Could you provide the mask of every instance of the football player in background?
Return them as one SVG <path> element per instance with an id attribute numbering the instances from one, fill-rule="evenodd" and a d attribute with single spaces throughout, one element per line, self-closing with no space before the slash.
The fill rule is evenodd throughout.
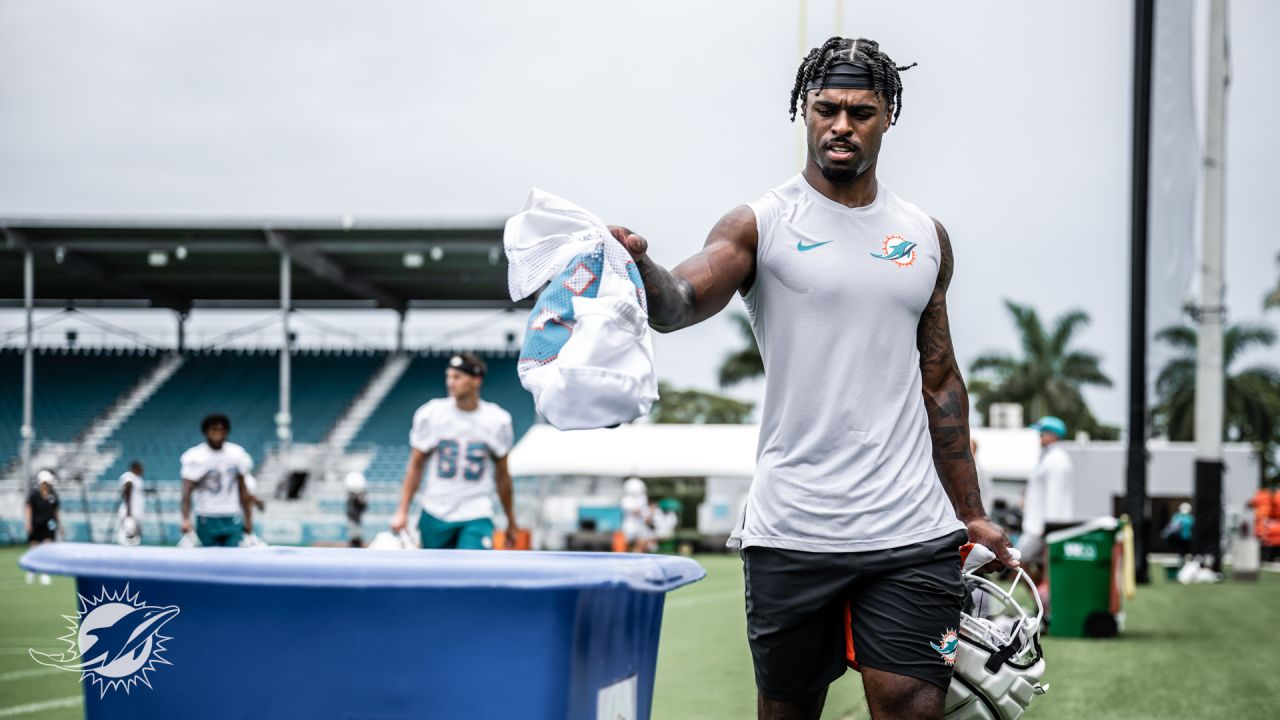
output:
<path id="1" fill-rule="evenodd" d="M 497 405 L 480 399 L 480 392 L 487 369 L 482 359 L 471 353 L 461 353 L 452 357 L 446 372 L 447 397 L 428 401 L 415 412 L 410 435 L 411 452 L 404 478 L 400 503 L 390 524 L 397 534 L 406 529 L 411 502 L 417 494 L 422 511 L 418 523 L 422 548 L 491 549 L 494 523 L 492 496 L 496 489 L 508 521 L 506 536 L 510 545 L 519 532 L 513 505 L 512 480 L 506 464 L 513 441 L 513 428 L 510 414 Z"/>
<path id="2" fill-rule="evenodd" d="M 119 530 L 117 538 L 120 544 L 137 545 L 142 542 L 142 527 L 145 505 L 143 486 L 144 467 L 141 461 L 135 459 L 131 462 L 128 470 L 119 477 L 121 501 L 118 513 L 118 522 Z"/>
<path id="3" fill-rule="evenodd" d="M 60 527 L 60 500 L 55 489 L 56 477 L 51 470 L 41 470 L 37 475 L 37 488 L 30 493 L 24 507 L 24 524 L 30 546 L 34 548 L 38 545 L 55 541 Z M 51 580 L 49 575 L 42 573 L 39 578 L 41 584 L 49 585 Z M 29 571 L 26 575 L 26 581 L 29 585 L 35 581 L 35 575 Z"/>
<path id="4" fill-rule="evenodd" d="M 195 520 L 194 529 L 202 546 L 239 546 L 246 533 L 253 533 L 252 515 L 253 499 L 245 480 L 253 465 L 250 455 L 240 446 L 227 440 L 231 425 L 230 420 L 223 414 L 210 414 L 201 421 L 201 429 L 206 441 L 187 450 L 181 457 L 182 497 L 181 501 L 182 531 L 184 535 L 192 531 L 193 499 Z"/>
<path id="5" fill-rule="evenodd" d="M 348 493 L 345 509 L 348 525 L 348 541 L 350 546 L 356 548 L 363 547 L 362 527 L 363 517 L 368 507 L 367 488 L 367 480 L 363 473 L 353 471 L 348 473 L 344 479 L 344 485 Z"/>

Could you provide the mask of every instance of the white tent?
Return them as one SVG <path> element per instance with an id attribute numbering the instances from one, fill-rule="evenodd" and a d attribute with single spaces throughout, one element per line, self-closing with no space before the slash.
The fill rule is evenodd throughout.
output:
<path id="1" fill-rule="evenodd" d="M 759 429 L 758 425 L 710 425 L 632 424 L 609 429 L 561 431 L 544 424 L 537 424 L 527 432 L 510 454 L 509 465 L 512 476 L 715 477 L 751 478 L 755 469 L 756 446 Z"/>

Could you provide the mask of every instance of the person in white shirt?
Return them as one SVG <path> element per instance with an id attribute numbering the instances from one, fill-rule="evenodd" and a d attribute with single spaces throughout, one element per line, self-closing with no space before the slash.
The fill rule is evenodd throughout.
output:
<path id="1" fill-rule="evenodd" d="M 872 717 L 942 718 L 955 660 L 963 594 L 960 549 L 967 541 L 988 546 L 1007 567 L 1018 565 L 1005 534 L 985 513 L 969 442 L 968 395 L 955 355 L 948 318 L 948 292 L 955 266 L 951 239 L 942 224 L 880 182 L 876 173 L 887 133 L 903 108 L 900 68 L 872 39 L 832 37 L 803 58 L 791 89 L 791 117 L 804 121 L 806 154 L 804 170 L 754 201 L 729 211 L 710 232 L 702 250 L 669 271 L 649 257 L 649 240 L 621 225 L 609 229 L 631 255 L 642 280 L 651 328 L 667 333 L 694 325 L 719 313 L 736 294 L 743 298 L 767 373 L 755 472 L 745 510 L 729 544 L 741 549 L 746 589 L 747 634 L 755 669 L 759 718 L 820 718 L 829 685 L 851 667 L 859 669 Z"/>
<path id="2" fill-rule="evenodd" d="M 144 467 L 140 461 L 135 459 L 131 462 L 128 470 L 119 477 L 121 500 L 118 512 L 122 544 L 137 545 L 142 541 L 142 526 L 145 509 L 145 502 L 143 486 Z"/>
<path id="3" fill-rule="evenodd" d="M 627 541 L 629 551 L 639 553 L 651 552 L 654 546 L 653 512 L 647 494 L 647 487 L 642 479 L 634 477 L 624 481 L 624 491 L 619 505 L 623 512 L 622 531 Z"/>
<path id="4" fill-rule="evenodd" d="M 1041 455 L 1029 478 L 1024 492 L 1022 533 L 1017 544 L 1025 561 L 1030 565 L 1043 564 L 1045 523 L 1068 522 L 1074 519 L 1072 488 L 1073 467 L 1071 459 L 1059 443 L 1066 435 L 1065 422 L 1054 416 L 1044 416 L 1031 427 L 1040 431 Z"/>
<path id="5" fill-rule="evenodd" d="M 404 477 L 401 501 L 391 521 L 391 529 L 398 534 L 407 527 L 409 507 L 417 495 L 421 509 L 418 523 L 423 549 L 491 549 L 494 526 L 492 496 L 496 490 L 508 520 L 506 536 L 511 543 L 519 532 L 513 505 L 512 482 L 506 460 L 513 443 L 513 428 L 510 414 L 495 404 L 480 399 L 480 391 L 487 368 L 482 359 L 468 352 L 452 356 L 445 378 L 449 397 L 430 400 L 415 412 L 410 433 L 411 453 Z M 427 475 L 425 486 L 422 482 L 425 469 Z"/>
<path id="6" fill-rule="evenodd" d="M 206 441 L 191 448 L 181 455 L 181 475 L 183 484 L 181 506 L 183 535 L 192 532 L 192 516 L 194 503 L 195 531 L 202 546 L 239 546 L 245 535 L 253 533 L 252 514 L 253 498 L 245 481 L 254 465 L 250 455 L 240 446 L 227 440 L 231 426 L 229 418 L 221 414 L 211 414 L 202 420 L 201 429 Z"/>

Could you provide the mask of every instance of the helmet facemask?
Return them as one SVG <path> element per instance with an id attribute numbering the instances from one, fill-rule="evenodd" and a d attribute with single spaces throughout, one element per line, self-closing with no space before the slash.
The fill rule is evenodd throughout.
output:
<path id="1" fill-rule="evenodd" d="M 978 574 L 979 570 L 995 558 L 994 552 L 984 546 L 974 545 L 964 560 L 963 576 L 966 592 L 958 634 L 960 640 L 956 656 L 955 673 L 947 694 L 946 717 L 952 720 L 1014 720 L 1020 718 L 1034 695 L 1044 694 L 1049 686 L 1040 682 L 1045 670 L 1043 652 L 1039 642 L 1039 631 L 1043 622 L 1044 608 L 1034 584 L 1022 568 L 1015 568 L 1015 577 L 1007 589 Z M 1032 615 L 1016 597 L 1020 585 L 1024 585 L 1034 602 L 1035 611 Z"/>

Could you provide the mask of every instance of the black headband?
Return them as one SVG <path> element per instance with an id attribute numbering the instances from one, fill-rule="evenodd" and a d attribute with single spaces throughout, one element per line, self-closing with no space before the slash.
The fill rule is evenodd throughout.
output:
<path id="1" fill-rule="evenodd" d="M 819 90 L 823 88 L 875 89 L 873 77 L 869 68 L 862 64 L 848 61 L 839 61 L 831 65 L 824 77 L 811 79 L 806 86 L 805 91 Z"/>
<path id="2" fill-rule="evenodd" d="M 458 370 L 474 377 L 483 377 L 485 373 L 482 368 L 469 362 L 461 356 L 455 355 L 449 360 L 449 367 Z"/>

